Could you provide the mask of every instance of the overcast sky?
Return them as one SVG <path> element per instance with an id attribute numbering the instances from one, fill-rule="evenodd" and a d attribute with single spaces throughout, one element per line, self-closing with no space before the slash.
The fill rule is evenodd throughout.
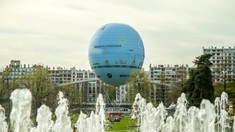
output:
<path id="1" fill-rule="evenodd" d="M 47 65 L 51 67 L 64 67 L 68 69 L 75 66 L 78 69 L 90 69 L 88 58 L 88 49 L 90 41 L 93 35 L 98 28 L 105 24 L 114 22 L 125 23 L 133 27 L 139 33 L 143 40 L 145 48 L 145 58 L 144 67 L 147 71 L 149 64 L 186 64 L 193 65 L 192 61 L 198 56 L 202 55 L 202 48 L 211 46 L 222 47 L 235 46 L 235 0 L 104 0 L 100 1 L 80 0 L 0 0 L 0 69 L 9 64 L 11 60 L 20 60 L 22 64 L 40 64 Z"/>

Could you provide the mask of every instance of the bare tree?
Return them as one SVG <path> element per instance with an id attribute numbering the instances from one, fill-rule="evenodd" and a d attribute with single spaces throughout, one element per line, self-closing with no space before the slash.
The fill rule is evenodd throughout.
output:
<path id="1" fill-rule="evenodd" d="M 169 101 L 169 103 L 174 102 L 178 101 L 177 100 L 180 96 L 182 92 L 182 90 L 187 80 L 187 67 L 186 67 L 182 65 L 183 66 L 181 66 L 176 69 L 175 82 L 174 81 L 171 85 L 171 88 L 168 93 Z"/>

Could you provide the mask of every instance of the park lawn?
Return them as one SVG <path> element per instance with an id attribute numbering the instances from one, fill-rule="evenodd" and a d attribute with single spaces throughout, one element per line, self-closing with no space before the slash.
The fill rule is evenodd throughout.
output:
<path id="1" fill-rule="evenodd" d="M 109 123 L 111 126 L 111 128 L 106 129 L 107 132 L 112 131 L 122 131 L 126 130 L 130 131 L 130 130 L 132 131 L 137 130 L 137 127 L 132 127 L 138 122 L 135 120 L 133 120 L 129 117 L 131 116 L 124 116 L 124 118 L 119 121 L 121 122 L 115 122 L 114 124 L 110 123 Z"/>

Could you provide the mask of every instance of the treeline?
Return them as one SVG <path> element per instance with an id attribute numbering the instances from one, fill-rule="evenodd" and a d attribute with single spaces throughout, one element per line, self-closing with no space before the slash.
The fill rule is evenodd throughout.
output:
<path id="1" fill-rule="evenodd" d="M 215 97 L 220 97 L 224 89 L 224 82 L 220 82 L 214 83 L 212 81 L 212 75 L 211 68 L 212 64 L 209 59 L 213 56 L 209 54 L 204 54 L 199 56 L 194 60 L 195 68 L 190 70 L 189 74 L 189 78 L 187 80 L 185 79 L 186 75 L 186 70 L 181 67 L 183 69 L 178 69 L 176 75 L 181 76 L 177 82 L 172 83 L 170 88 L 167 88 L 167 86 L 164 86 L 164 78 L 162 79 L 160 84 L 154 84 L 158 89 L 154 91 L 156 91 L 155 96 L 159 96 L 161 101 L 168 107 L 173 101 L 175 104 L 183 91 L 186 94 L 189 106 L 194 106 L 199 107 L 202 100 L 207 99 L 214 104 Z M 137 72 L 133 72 L 130 76 L 128 80 L 129 87 L 127 92 L 129 103 L 133 102 L 135 97 L 136 93 L 140 93 L 146 100 L 148 102 L 152 102 L 155 106 L 160 103 L 152 99 L 153 88 L 154 88 L 149 79 L 147 74 L 143 71 Z M 235 82 L 226 82 L 226 92 L 229 96 L 229 100 L 232 100 L 235 104 Z"/>
<path id="2" fill-rule="evenodd" d="M 18 79 L 14 79 L 10 78 L 10 73 L 11 69 L 9 68 L 4 69 L 4 71 L 0 80 L 0 104 L 3 108 L 4 107 L 7 118 L 8 120 L 9 118 L 11 107 L 11 99 L 10 101 L 11 92 L 15 90 L 16 89 L 21 89 L 26 88 L 30 90 L 32 94 L 32 108 L 31 115 L 32 113 L 32 118 L 36 117 L 37 113 L 37 109 L 43 104 L 47 105 L 51 110 L 53 113 L 58 104 L 57 96 L 60 90 L 61 91 L 63 92 L 65 99 L 66 97 L 69 101 L 69 109 L 72 113 L 73 109 L 79 105 L 80 105 L 81 101 L 81 94 L 77 87 L 74 85 L 68 85 L 63 87 L 59 87 L 50 80 L 48 73 L 43 67 L 39 65 L 40 66 L 34 66 L 33 70 L 29 74 L 23 75 L 19 78 Z"/>

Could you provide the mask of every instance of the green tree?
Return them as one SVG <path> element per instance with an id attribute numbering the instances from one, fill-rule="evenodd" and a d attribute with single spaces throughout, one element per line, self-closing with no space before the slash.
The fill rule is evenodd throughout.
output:
<path id="1" fill-rule="evenodd" d="M 56 96 L 55 90 L 55 86 L 51 81 L 48 74 L 47 70 L 43 68 L 43 67 L 39 65 L 35 65 L 33 68 L 32 72 L 30 72 L 30 73 L 20 77 L 19 82 L 20 80 L 21 85 L 23 88 L 27 88 L 31 91 L 32 95 L 32 113 L 36 115 L 37 113 L 37 109 L 43 104 L 47 105 L 47 106 L 51 107 L 55 104 Z"/>
<path id="2" fill-rule="evenodd" d="M 196 68 L 191 70 L 189 74 L 190 77 L 189 78 L 184 88 L 184 92 L 188 93 L 187 94 L 188 100 L 190 106 L 194 106 L 199 107 L 202 100 L 203 99 L 207 99 L 212 102 L 214 101 L 214 88 L 212 80 L 211 69 L 209 68 L 213 65 L 212 64 L 209 59 L 210 59 L 212 55 L 210 54 L 204 54 L 195 58 L 197 59 L 193 62 L 196 66 Z"/>
<path id="3" fill-rule="evenodd" d="M 12 68 L 7 66 L 6 68 L 2 70 L 1 75 L 2 77 L 0 79 L 0 103 L 4 108 L 6 112 L 5 111 L 6 115 L 6 116 L 9 122 L 9 118 L 11 110 L 11 102 L 10 98 L 11 92 L 15 89 L 19 87 L 19 82 L 16 80 L 18 79 L 12 78 L 11 74 L 12 70 Z"/>
<path id="4" fill-rule="evenodd" d="M 9 89 L 10 91 L 9 84 L 9 79 L 4 78 L 0 78 L 0 104 L 4 106 L 6 103 L 7 102 L 8 102 L 11 90 L 10 92 Z"/>
<path id="5" fill-rule="evenodd" d="M 128 98 L 128 102 L 133 103 L 136 95 L 138 93 L 140 93 L 142 97 L 146 99 L 148 101 L 150 101 L 151 97 L 150 99 L 150 81 L 148 75 L 143 71 L 135 70 L 137 71 L 132 72 L 129 77 L 127 82 L 128 86 L 128 90 L 127 94 Z"/>
<path id="6" fill-rule="evenodd" d="M 226 86 L 227 84 L 227 89 L 226 93 L 228 94 L 229 99 L 231 99 L 235 98 L 235 89 L 234 91 L 235 86 L 235 82 L 227 82 Z M 215 97 L 220 97 L 222 93 L 223 91 L 224 93 L 224 87 L 222 86 L 224 86 L 223 82 L 216 82 L 215 84 L 214 82 L 215 93 Z"/>
<path id="7" fill-rule="evenodd" d="M 235 86 L 235 82 L 227 82 L 226 84 L 227 88 L 226 89 L 226 93 L 228 94 L 228 98 L 231 102 L 232 100 L 233 106 L 233 114 L 235 114 L 235 89 L 234 91 Z M 215 97 L 220 97 L 222 93 L 223 91 L 224 93 L 224 82 L 216 82 L 215 84 L 214 82 L 215 93 Z"/>
<path id="8" fill-rule="evenodd" d="M 110 100 L 112 100 L 112 101 L 116 99 L 116 87 L 114 86 L 110 86 L 109 89 L 108 94 L 109 92 L 108 96 L 109 95 Z"/>
<path id="9" fill-rule="evenodd" d="M 81 90 L 80 92 L 76 85 L 66 85 L 59 89 L 61 92 L 63 92 L 65 98 L 68 99 L 70 107 L 69 106 L 69 110 L 72 114 L 74 112 L 78 112 L 78 110 L 81 104 L 82 99 Z"/>

